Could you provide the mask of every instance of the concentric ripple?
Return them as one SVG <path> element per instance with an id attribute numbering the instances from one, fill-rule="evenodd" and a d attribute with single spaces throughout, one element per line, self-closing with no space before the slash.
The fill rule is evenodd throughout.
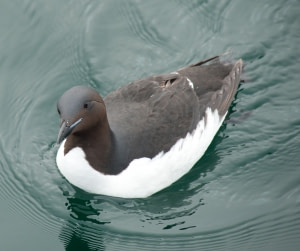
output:
<path id="1" fill-rule="evenodd" d="M 300 123 L 299 74 L 300 55 L 299 18 L 300 5 L 297 0 L 287 3 L 280 0 L 269 3 L 258 1 L 96 1 L 84 2 L 60 1 L 43 2 L 36 0 L 16 4 L 13 0 L 0 4 L 0 69 L 0 100 L 1 104 L 0 143 L 0 193 L 3 221 L 0 228 L 8 236 L 15 236 L 11 226 L 17 225 L 23 233 L 27 231 L 26 226 L 18 225 L 17 219 L 22 218 L 45 231 L 45 235 L 51 237 L 67 250 L 298 250 L 300 245 L 300 175 L 299 162 Z M 59 123 L 56 111 L 56 102 L 61 93 L 72 86 L 80 84 L 92 86 L 104 95 L 133 80 L 153 74 L 169 72 L 193 62 L 229 50 L 233 51 L 232 59 L 242 58 L 246 64 L 244 76 L 247 81 L 241 85 L 227 119 L 204 156 L 189 173 L 170 187 L 146 199 L 123 199 L 85 193 L 69 184 L 58 172 L 55 161 L 57 148 L 56 139 Z M 31 242 L 40 242 L 33 236 Z M 50 246 L 44 250 L 52 250 Z"/>

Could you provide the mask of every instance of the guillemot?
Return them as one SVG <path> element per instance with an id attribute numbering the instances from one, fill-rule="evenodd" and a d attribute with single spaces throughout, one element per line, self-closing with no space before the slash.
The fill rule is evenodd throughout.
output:
<path id="1" fill-rule="evenodd" d="M 218 55 L 167 74 L 157 75 L 135 81 L 114 91 L 103 98 L 93 88 L 86 86 L 76 86 L 63 93 L 57 104 L 57 109 L 61 119 L 61 124 L 57 142 L 61 143 L 57 155 L 57 165 L 62 175 L 72 184 L 88 192 L 126 198 L 140 198 L 149 196 L 169 186 L 189 171 L 202 156 L 210 144 L 220 127 L 235 96 L 240 80 L 243 63 L 241 59 L 233 63 L 221 61 Z"/>

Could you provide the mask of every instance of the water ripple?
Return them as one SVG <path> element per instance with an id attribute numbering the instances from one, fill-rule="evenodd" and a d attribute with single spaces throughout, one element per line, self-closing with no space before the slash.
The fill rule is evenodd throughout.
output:
<path id="1" fill-rule="evenodd" d="M 41 227 L 48 233 L 59 237 L 67 251 L 79 247 L 83 250 L 163 250 L 297 250 L 300 245 L 299 148 L 300 134 L 298 78 L 299 54 L 299 5 L 296 1 L 271 3 L 244 1 L 240 2 L 196 1 L 135 1 L 114 3 L 110 1 L 79 3 L 67 1 L 57 6 L 51 2 L 45 4 L 38 1 L 27 1 L 17 7 L 9 0 L 7 7 L 14 18 L 13 22 L 5 20 L 5 15 L 0 15 L 1 47 L 0 103 L 2 108 L 0 129 L 0 197 L 9 209 L 8 215 L 21 213 L 25 219 Z M 222 52 L 230 48 L 247 63 L 246 73 L 251 81 L 241 86 L 229 116 L 235 118 L 242 115 L 241 109 L 252 111 L 247 119 L 236 123 L 229 122 L 223 126 L 205 155 L 189 173 L 170 187 L 146 199 L 128 200 L 88 194 L 70 185 L 58 172 L 55 161 L 57 147 L 55 143 L 59 123 L 55 108 L 56 101 L 63 91 L 76 84 L 88 84 L 105 94 L 135 79 L 155 73 L 171 71 L 193 61 Z"/>
<path id="2" fill-rule="evenodd" d="M 240 250 L 246 248 L 252 250 L 260 250 L 266 247 L 266 242 L 271 238 L 276 237 L 274 242 L 268 244 L 268 248 L 278 250 L 282 248 L 291 248 L 288 250 L 295 250 L 297 243 L 299 244 L 297 227 L 300 222 L 300 216 L 298 211 L 282 208 L 269 212 L 265 212 L 257 216 L 230 226 L 222 227 L 208 231 L 201 231 L 196 234 L 180 235 L 174 235 L 170 236 L 163 234 L 158 234 L 146 235 L 138 233 L 132 234 L 128 231 L 122 232 L 97 229 L 95 226 L 70 223 L 66 225 L 62 231 L 60 237 L 68 248 L 77 245 L 88 246 L 92 250 L 133 250 L 137 249 L 142 250 L 153 250 L 154 245 L 156 250 L 213 250 Z"/>
<path id="3" fill-rule="evenodd" d="M 168 50 L 168 47 L 166 46 L 168 39 L 161 34 L 155 26 L 151 25 L 151 22 L 145 20 L 144 16 L 140 10 L 137 4 L 135 4 L 132 2 L 125 1 L 127 2 L 121 2 L 123 3 L 119 6 L 121 14 L 124 15 L 124 19 L 128 22 L 129 28 L 133 33 L 134 35 L 138 37 L 145 42 L 153 45 L 156 47 L 162 47 Z"/>

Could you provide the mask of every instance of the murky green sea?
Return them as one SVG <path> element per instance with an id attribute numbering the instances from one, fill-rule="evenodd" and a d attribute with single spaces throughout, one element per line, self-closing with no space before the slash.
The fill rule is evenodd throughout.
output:
<path id="1" fill-rule="evenodd" d="M 193 1 L 77 1 L 1 0 L 0 5 L 0 231 L 0 250 L 196 250 L 299 250 L 300 244 L 300 16 L 300 2 L 296 0 Z M 56 101 L 65 90 L 77 84 L 91 85 L 104 95 L 131 81 L 154 74 L 170 72 L 185 65 L 229 50 L 233 59 L 242 58 L 246 64 L 244 76 L 245 82 L 239 89 L 227 119 L 204 156 L 190 172 L 170 187 L 146 199 L 124 199 L 88 194 L 73 187 L 60 174 L 56 166 L 55 158 L 58 147 L 55 143 L 58 131 L 59 119 L 56 113 Z"/>

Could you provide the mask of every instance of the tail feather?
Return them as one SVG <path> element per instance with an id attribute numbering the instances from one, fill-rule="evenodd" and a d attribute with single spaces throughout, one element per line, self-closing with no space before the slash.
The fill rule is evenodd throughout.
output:
<path id="1" fill-rule="evenodd" d="M 221 96 L 225 97 L 222 100 L 218 110 L 220 114 L 225 114 L 234 98 L 235 95 L 238 87 L 241 80 L 241 75 L 243 67 L 243 63 L 242 59 L 239 59 L 235 64 L 232 69 L 228 76 L 225 77 L 223 81 L 224 83 L 221 92 L 226 94 Z"/>
<path id="2" fill-rule="evenodd" d="M 229 52 L 225 52 L 225 53 L 215 56 L 212 57 L 207 59 L 201 60 L 201 61 L 191 65 L 189 66 L 198 66 L 202 65 L 206 63 L 214 60 L 227 55 L 231 53 Z"/>

